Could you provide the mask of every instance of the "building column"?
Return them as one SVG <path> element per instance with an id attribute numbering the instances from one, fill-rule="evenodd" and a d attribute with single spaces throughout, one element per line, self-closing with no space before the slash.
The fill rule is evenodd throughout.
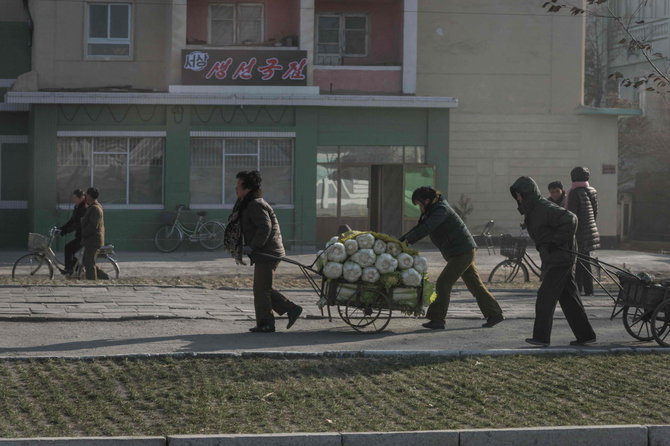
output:
<path id="1" fill-rule="evenodd" d="M 166 210 L 174 210 L 177 205 L 189 205 L 190 195 L 190 106 L 172 105 L 166 107 L 166 137 L 164 179 L 164 205 Z"/>
<path id="2" fill-rule="evenodd" d="M 403 31 L 403 85 L 402 90 L 403 94 L 413 95 L 416 94 L 417 51 L 418 17 L 418 0 L 404 0 L 404 12 L 403 16 L 404 20 Z"/>
<path id="3" fill-rule="evenodd" d="M 29 129 L 30 165 L 31 179 L 29 186 L 28 202 L 30 227 L 32 232 L 46 233 L 52 225 L 57 224 L 57 198 L 56 177 L 57 155 L 57 129 L 58 113 L 56 105 L 34 105 L 31 107 Z"/>
<path id="4" fill-rule="evenodd" d="M 315 15 L 314 0 L 300 0 L 300 25 L 299 48 L 307 52 L 307 84 L 312 86 L 313 82 L 314 48 L 314 36 L 315 30 L 314 23 Z"/>
<path id="5" fill-rule="evenodd" d="M 316 237 L 316 171 L 318 136 L 318 110 L 310 107 L 297 107 L 296 112 L 296 135 L 294 155 L 294 188 L 295 192 L 294 205 L 294 225 L 295 231 L 292 237 L 298 244 L 310 244 L 315 243 Z"/>
<path id="6" fill-rule="evenodd" d="M 168 10 L 167 19 L 168 39 L 166 63 L 166 80 L 167 86 L 172 85 L 181 85 L 181 51 L 185 48 L 186 42 L 187 14 L 187 9 L 186 2 L 182 0 L 172 0 Z"/>
<path id="7" fill-rule="evenodd" d="M 427 133 L 426 138 L 427 142 L 426 153 L 427 163 L 435 166 L 436 172 L 435 180 L 437 189 L 441 191 L 446 198 L 448 194 L 449 162 L 449 135 L 450 131 L 449 114 L 449 109 L 427 109 Z"/>

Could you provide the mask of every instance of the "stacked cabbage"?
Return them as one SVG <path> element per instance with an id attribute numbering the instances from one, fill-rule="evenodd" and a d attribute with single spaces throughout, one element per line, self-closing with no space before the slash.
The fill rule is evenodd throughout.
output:
<path id="1" fill-rule="evenodd" d="M 408 248 L 398 240 L 385 234 L 370 232 L 350 231 L 332 238 L 323 250 L 318 252 L 316 267 L 328 280 L 339 280 L 337 298 L 338 302 L 346 301 L 359 289 L 368 291 L 374 297 L 373 289 L 382 290 L 392 298 L 395 306 L 403 307 L 409 312 L 415 312 L 420 308 L 419 301 L 426 307 L 434 298 L 433 287 L 427 279 L 427 260 L 416 251 Z M 424 294 L 420 296 L 418 288 L 423 285 Z"/>

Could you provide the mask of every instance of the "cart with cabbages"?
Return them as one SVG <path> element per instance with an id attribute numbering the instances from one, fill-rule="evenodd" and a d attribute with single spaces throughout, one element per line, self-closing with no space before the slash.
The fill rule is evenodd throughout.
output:
<path id="1" fill-rule="evenodd" d="M 649 341 L 654 340 L 663 347 L 670 347 L 670 280 L 665 280 L 660 283 L 654 283 L 652 277 L 645 273 L 635 274 L 587 255 L 576 253 L 577 261 L 590 264 L 601 270 L 617 285 L 618 291 L 615 296 L 595 275 L 589 273 L 592 277 L 613 301 L 614 305 L 611 315 L 611 320 L 621 314 L 625 330 L 634 338 L 641 341 Z"/>

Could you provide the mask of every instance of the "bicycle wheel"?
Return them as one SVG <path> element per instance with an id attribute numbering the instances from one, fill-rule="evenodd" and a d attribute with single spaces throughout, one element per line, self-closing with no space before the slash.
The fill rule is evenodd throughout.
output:
<path id="1" fill-rule="evenodd" d="M 198 239 L 203 248 L 210 250 L 215 250 L 219 248 L 223 245 L 224 239 L 225 225 L 217 221 L 207 221 L 198 229 Z"/>
<path id="2" fill-rule="evenodd" d="M 490 274 L 488 280 L 489 283 L 494 282 L 502 282 L 506 283 L 519 282 L 529 282 L 529 273 L 527 268 L 523 263 L 508 259 L 497 264 Z"/>
<path id="3" fill-rule="evenodd" d="M 117 263 L 114 258 L 109 257 L 105 254 L 98 256 L 96 260 L 97 273 L 97 277 L 99 280 L 118 279 L 120 270 Z"/>
<path id="4" fill-rule="evenodd" d="M 624 328 L 632 337 L 641 341 L 649 341 L 654 339 L 651 328 L 651 321 L 653 310 L 646 310 L 641 307 L 635 307 L 625 306 L 623 309 L 623 314 L 622 316 Z"/>
<path id="5" fill-rule="evenodd" d="M 42 254 L 36 253 L 31 253 L 21 257 L 14 263 L 12 271 L 12 278 L 35 277 L 53 279 L 54 275 L 53 267 L 51 262 L 47 257 Z"/>
<path id="6" fill-rule="evenodd" d="M 385 294 L 375 290 L 363 290 L 355 293 L 352 297 L 348 299 L 344 305 L 338 304 L 338 312 L 343 321 L 349 325 L 355 330 L 362 333 L 373 333 L 380 332 L 389 324 L 392 314 L 391 307 L 392 303 L 391 299 Z"/>
<path id="7" fill-rule="evenodd" d="M 159 229 L 155 235 L 154 240 L 155 247 L 162 252 L 171 252 L 177 249 L 183 238 L 183 233 L 176 226 L 170 225 L 165 225 Z"/>

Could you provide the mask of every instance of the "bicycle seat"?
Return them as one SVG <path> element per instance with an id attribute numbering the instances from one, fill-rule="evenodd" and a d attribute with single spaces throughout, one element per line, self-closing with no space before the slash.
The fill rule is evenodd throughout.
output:
<path id="1" fill-rule="evenodd" d="M 201 211 L 197 212 L 197 215 L 203 217 L 207 215 L 207 211 Z"/>

